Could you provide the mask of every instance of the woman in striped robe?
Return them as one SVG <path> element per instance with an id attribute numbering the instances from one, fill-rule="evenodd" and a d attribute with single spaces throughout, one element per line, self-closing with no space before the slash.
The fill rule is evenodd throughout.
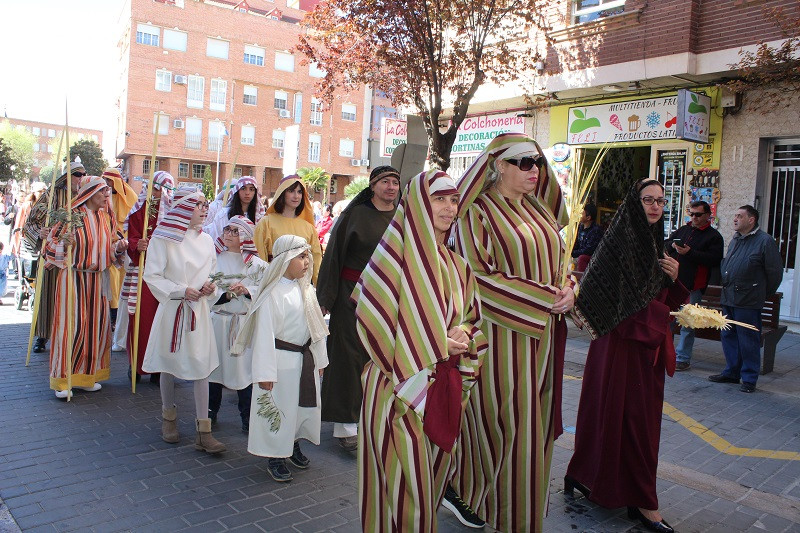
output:
<path id="1" fill-rule="evenodd" d="M 68 389 L 68 374 L 71 373 L 71 386 L 93 392 L 102 388 L 99 382 L 109 378 L 111 338 L 109 303 L 107 282 L 104 278 L 106 270 L 114 264 L 119 264 L 127 243 L 116 230 L 116 222 L 103 208 L 107 203 L 110 190 L 102 177 L 90 177 L 85 179 L 72 203 L 72 212 L 81 215 L 80 223 L 71 229 L 62 222 L 57 223 L 51 231 L 46 248 L 46 268 L 60 268 L 57 279 L 50 359 L 50 386 L 59 398 L 66 398 L 70 393 Z M 67 270 L 67 244 L 72 247 L 71 270 Z M 72 309 L 68 307 L 68 289 L 73 295 Z M 72 338 L 67 335 L 69 321 L 72 321 Z M 72 277 L 68 287 L 68 276 Z"/>
<path id="2" fill-rule="evenodd" d="M 359 433 L 359 490 L 363 531 L 369 532 L 436 531 L 436 512 L 451 474 L 451 451 L 460 432 L 464 407 L 479 370 L 486 347 L 484 336 L 480 330 L 480 308 L 475 280 L 467 264 L 444 245 L 457 212 L 458 195 L 453 179 L 443 172 L 434 170 L 419 175 L 410 182 L 403 200 L 354 290 L 358 334 L 370 357 L 362 376 L 364 396 Z"/>
<path id="3" fill-rule="evenodd" d="M 496 137 L 461 178 L 458 185 L 461 196 L 460 215 L 456 231 L 456 248 L 473 268 L 478 284 L 484 320 L 482 328 L 490 345 L 485 367 L 467 406 L 455 486 L 463 501 L 448 500 L 448 509 L 470 507 L 493 528 L 503 531 L 541 531 L 547 505 L 553 442 L 561 432 L 560 398 L 566 326 L 559 314 L 570 310 L 575 302 L 571 280 L 563 289 L 557 284 L 565 247 L 558 231 L 567 221 L 561 190 L 536 141 L 522 134 L 503 134 Z"/>

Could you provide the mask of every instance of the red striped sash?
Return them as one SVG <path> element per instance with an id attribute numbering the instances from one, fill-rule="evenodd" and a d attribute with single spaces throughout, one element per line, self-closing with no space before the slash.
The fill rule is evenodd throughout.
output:
<path id="1" fill-rule="evenodd" d="M 190 331 L 194 331 L 196 326 L 196 317 L 194 311 L 188 303 L 186 299 L 181 299 L 175 315 L 170 351 L 173 353 L 177 352 L 180 348 L 182 339 L 184 315 L 184 307 L 188 307 L 190 315 Z"/>

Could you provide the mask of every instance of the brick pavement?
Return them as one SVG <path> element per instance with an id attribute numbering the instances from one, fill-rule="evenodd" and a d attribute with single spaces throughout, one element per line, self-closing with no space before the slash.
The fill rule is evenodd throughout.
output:
<path id="1" fill-rule="evenodd" d="M 313 465 L 306 471 L 294 471 L 295 481 L 284 485 L 273 482 L 266 473 L 265 460 L 246 453 L 246 437 L 240 432 L 235 394 L 226 391 L 215 436 L 227 444 L 229 451 L 218 458 L 193 450 L 193 406 L 190 383 L 177 384 L 181 443 L 168 446 L 160 440 L 160 400 L 157 387 L 142 382 L 133 396 L 126 378 L 127 361 L 123 353 L 113 353 L 111 378 L 98 393 L 77 392 L 70 403 L 55 399 L 47 384 L 47 356 L 33 353 L 30 367 L 23 366 L 29 314 L 4 306 L 0 308 L 0 428 L 0 531 L 213 531 L 359 531 L 355 456 L 339 449 L 331 435 L 331 424 L 324 424 L 321 446 L 303 446 Z M 728 455 L 712 447 L 665 414 L 658 485 L 662 513 L 680 532 L 745 531 L 800 531 L 800 462 Z M 698 340 L 693 370 L 667 380 L 666 401 L 736 446 L 800 451 L 800 393 L 780 391 L 782 383 L 796 383 L 800 375 L 800 336 L 787 334 L 779 346 L 775 373 L 756 394 L 741 394 L 736 387 L 708 383 L 704 376 L 719 369 L 719 345 Z M 574 500 L 563 495 L 563 475 L 575 440 L 569 429 L 556 444 L 553 462 L 550 513 L 545 522 L 545 531 L 638 531 L 622 510 L 604 510 L 581 498 Z M 566 375 L 581 378 L 587 345 L 586 337 L 572 330 L 568 344 Z M 565 425 L 574 426 L 581 380 L 566 379 L 564 399 Z M 440 532 L 465 531 L 447 511 L 440 511 Z"/>

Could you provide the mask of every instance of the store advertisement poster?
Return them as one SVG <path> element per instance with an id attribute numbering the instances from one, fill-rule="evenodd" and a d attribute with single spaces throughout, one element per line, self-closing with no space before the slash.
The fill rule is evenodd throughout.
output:
<path id="1" fill-rule="evenodd" d="M 677 97 L 656 98 L 600 104 L 587 106 L 573 107 L 569 108 L 568 143 L 572 145 L 579 144 L 591 144 L 613 142 L 676 139 L 675 127 L 677 122 Z"/>

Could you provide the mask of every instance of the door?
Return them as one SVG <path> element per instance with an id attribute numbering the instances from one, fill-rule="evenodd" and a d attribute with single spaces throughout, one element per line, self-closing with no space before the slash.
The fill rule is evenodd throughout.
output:
<path id="1" fill-rule="evenodd" d="M 664 186 L 667 203 L 664 207 L 664 238 L 666 239 L 672 232 L 685 223 L 686 191 L 686 173 L 687 149 L 656 149 L 656 161 L 658 178 Z"/>
<path id="2" fill-rule="evenodd" d="M 784 268 L 783 280 L 779 290 L 783 295 L 780 315 L 796 320 L 800 320 L 800 270 L 796 268 L 798 261 L 798 229 L 800 225 L 800 139 L 772 141 L 769 149 L 768 194 L 769 202 L 761 216 L 767 219 L 763 229 L 772 235 L 778 244 Z"/>

